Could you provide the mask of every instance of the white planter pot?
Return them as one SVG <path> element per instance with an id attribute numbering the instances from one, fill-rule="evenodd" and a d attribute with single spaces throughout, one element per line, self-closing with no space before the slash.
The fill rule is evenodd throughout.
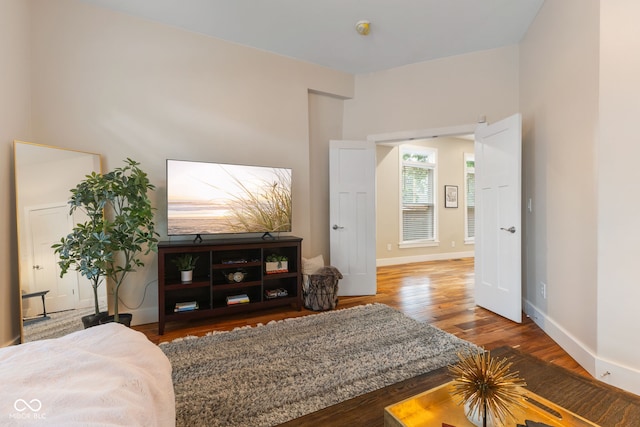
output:
<path id="1" fill-rule="evenodd" d="M 268 274 L 272 274 L 283 273 L 288 272 L 288 261 L 280 261 L 278 262 L 266 262 L 265 265 L 265 272 Z"/>
<path id="2" fill-rule="evenodd" d="M 193 274 L 193 270 L 190 270 L 186 271 L 181 271 L 181 282 L 184 283 L 190 283 L 192 282 Z"/>

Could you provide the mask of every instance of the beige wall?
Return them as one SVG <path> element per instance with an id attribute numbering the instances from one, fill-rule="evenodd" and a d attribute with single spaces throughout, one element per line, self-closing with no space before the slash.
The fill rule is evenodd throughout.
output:
<path id="1" fill-rule="evenodd" d="M 494 122 L 518 112 L 518 46 L 510 46 L 503 48 L 479 52 L 415 64 L 380 72 L 356 76 L 356 93 L 354 98 L 345 102 L 344 139 L 361 140 L 372 134 L 464 125 L 476 123 L 480 116 L 485 116 L 489 122 Z"/>
<path id="2" fill-rule="evenodd" d="M 313 257 L 322 253 L 326 264 L 330 263 L 330 241 L 329 206 L 329 141 L 342 139 L 343 117 L 343 106 L 344 100 L 331 95 L 311 92 L 309 96 L 309 124 L 310 144 L 309 153 L 310 191 L 312 195 L 310 202 L 310 222 L 312 226 L 310 231 L 311 243 L 304 246 L 305 257 Z"/>
<path id="3" fill-rule="evenodd" d="M 598 377 L 607 371 L 611 374 L 601 377 L 606 381 L 640 394 L 640 323 L 637 316 L 640 297 L 640 267 L 637 242 L 640 237 L 640 230 L 637 224 L 640 205 L 635 177 L 637 173 L 640 148 L 638 141 L 638 118 L 640 114 L 640 59 L 637 54 L 640 50 L 640 34 L 637 29 L 640 18 L 640 4 L 634 1 L 609 0 L 600 2 L 600 106 L 599 137 L 597 142 L 598 200 L 598 293 L 597 328 L 599 362 L 597 368 Z"/>
<path id="4" fill-rule="evenodd" d="M 293 233 L 304 239 L 303 249 L 316 248 L 311 230 L 311 200 L 317 200 L 311 190 L 309 130 L 309 90 L 345 97 L 353 96 L 353 76 L 321 67 L 115 13 L 74 0 L 34 1 L 32 40 L 33 130 L 35 142 L 99 153 L 103 155 L 105 171 L 120 166 L 124 158 L 130 157 L 140 162 L 158 189 L 151 197 L 157 212 L 156 221 L 163 240 L 166 226 L 165 164 L 166 158 L 255 164 L 293 168 Z M 134 315 L 134 323 L 145 323 L 157 320 L 156 256 L 146 257 L 146 266 L 130 277 L 121 291 L 122 300 Z M 316 170 L 314 179 L 322 179 L 329 171 Z"/>
<path id="5" fill-rule="evenodd" d="M 640 113 L 640 62 L 635 54 L 640 47 L 637 23 L 640 18 L 640 5 L 631 1 L 568 0 L 560 2 L 545 2 L 521 45 L 521 107 L 524 118 L 524 197 L 533 200 L 533 212 L 525 215 L 526 237 L 526 287 L 527 311 L 542 328 L 596 378 L 640 395 L 640 362 L 636 337 L 640 336 L 640 324 L 636 318 L 636 301 L 640 300 L 636 243 L 639 236 L 633 180 L 640 151 L 637 140 L 636 119 Z M 540 281 L 547 282 L 547 300 L 539 295 Z"/>
<path id="6" fill-rule="evenodd" d="M 436 179 L 437 189 L 437 230 L 439 243 L 435 246 L 416 248 L 399 248 L 400 238 L 400 175 L 399 146 L 392 147 L 381 145 L 377 147 L 376 188 L 377 207 L 376 212 L 376 254 L 378 265 L 388 265 L 439 259 L 445 259 L 473 255 L 474 245 L 464 245 L 464 214 L 465 210 L 464 199 L 464 153 L 474 153 L 474 142 L 466 139 L 448 137 L 418 141 L 411 141 L 411 145 L 421 145 L 437 149 L 438 174 Z M 458 185 L 459 208 L 444 208 L 444 185 Z"/>
<path id="7" fill-rule="evenodd" d="M 27 139 L 31 136 L 29 123 L 30 113 L 30 86 L 29 77 L 30 73 L 29 38 L 30 25 L 29 20 L 29 3 L 23 0 L 0 0 L 0 95 L 0 146 L 2 150 L 0 157 L 0 204 L 4 207 L 0 211 L 0 233 L 3 237 L 0 241 L 0 280 L 0 347 L 18 341 L 20 332 L 19 313 L 18 270 L 13 165 L 13 139 Z"/>
<path id="8" fill-rule="evenodd" d="M 545 2 L 521 45 L 520 105 L 523 115 L 524 200 L 532 199 L 533 212 L 524 214 L 525 236 L 525 299 L 528 304 L 528 313 L 587 369 L 593 373 L 593 355 L 597 348 L 597 279 L 597 228 L 596 215 L 598 200 L 596 189 L 597 168 L 595 154 L 598 118 L 598 1 L 569 0 L 560 2 Z M 540 282 L 547 284 L 545 300 L 540 293 Z"/>

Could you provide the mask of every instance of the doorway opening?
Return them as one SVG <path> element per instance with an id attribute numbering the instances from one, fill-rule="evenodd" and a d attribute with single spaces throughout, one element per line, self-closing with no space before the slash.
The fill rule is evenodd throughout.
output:
<path id="1" fill-rule="evenodd" d="M 376 211 L 376 266 L 397 265 L 418 262 L 475 257 L 473 211 L 468 208 L 468 184 L 465 166 L 474 155 L 474 135 L 477 123 L 453 127 L 388 133 L 368 136 L 367 140 L 376 143 L 376 191 L 378 201 Z M 423 146 L 423 151 L 433 153 L 433 157 L 419 154 Z M 450 200 L 446 203 L 445 188 L 449 191 Z M 412 193 L 412 187 L 424 194 L 416 195 Z"/>

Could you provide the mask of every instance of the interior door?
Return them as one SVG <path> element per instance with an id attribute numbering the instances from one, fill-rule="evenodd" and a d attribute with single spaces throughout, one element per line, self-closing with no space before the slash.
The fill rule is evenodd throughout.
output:
<path id="1" fill-rule="evenodd" d="M 32 279 L 25 291 L 32 292 L 50 290 L 45 298 L 47 311 L 52 312 L 77 308 L 78 300 L 78 295 L 76 291 L 78 287 L 77 275 L 72 272 L 61 278 L 56 256 L 51 246 L 68 233 L 71 227 L 68 212 L 68 206 L 65 204 L 61 206 L 39 209 L 29 210 L 27 228 L 30 234 L 31 250 L 32 259 L 30 265 Z M 25 301 L 25 305 L 29 300 L 29 307 L 24 306 L 26 318 L 42 312 L 42 304 L 39 299 L 31 298 Z"/>
<path id="2" fill-rule="evenodd" d="M 518 323 L 522 322 L 521 292 L 521 179 L 521 115 L 517 114 L 508 118 L 490 125 L 482 124 L 477 128 L 475 138 L 476 218 L 477 233 L 475 243 L 475 300 L 476 304 Z"/>
<path id="3" fill-rule="evenodd" d="M 377 289 L 376 278 L 375 229 L 375 143 L 367 141 L 342 141 L 332 140 L 330 144 L 330 248 L 331 263 L 344 275 L 339 286 L 339 295 L 375 295 Z"/>

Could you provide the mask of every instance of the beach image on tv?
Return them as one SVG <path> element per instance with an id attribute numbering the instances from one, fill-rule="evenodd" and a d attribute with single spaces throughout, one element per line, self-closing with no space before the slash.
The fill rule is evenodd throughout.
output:
<path id="1" fill-rule="evenodd" d="M 286 232 L 291 230 L 291 169 L 283 168 L 225 164 L 190 161 L 167 160 L 167 213 L 168 235 L 226 234 L 243 233 Z"/>

